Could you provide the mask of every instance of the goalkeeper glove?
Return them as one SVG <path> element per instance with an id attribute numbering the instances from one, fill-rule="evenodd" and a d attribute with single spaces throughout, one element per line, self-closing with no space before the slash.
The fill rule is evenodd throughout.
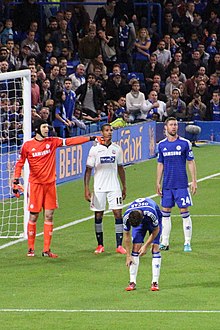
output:
<path id="1" fill-rule="evenodd" d="M 90 136 L 90 141 L 94 141 L 99 143 L 100 144 L 104 144 L 105 142 L 104 143 L 104 138 L 101 136 Z"/>
<path id="2" fill-rule="evenodd" d="M 20 184 L 19 183 L 19 179 L 14 179 L 13 182 L 13 187 L 12 185 L 14 195 L 18 198 L 20 197 L 20 193 L 24 191 L 24 189 L 22 185 Z"/>

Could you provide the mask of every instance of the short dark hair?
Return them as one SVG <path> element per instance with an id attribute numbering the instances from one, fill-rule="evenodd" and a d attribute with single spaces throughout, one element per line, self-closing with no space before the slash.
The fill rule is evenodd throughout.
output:
<path id="1" fill-rule="evenodd" d="M 130 212 L 128 219 L 129 222 L 132 227 L 136 227 L 140 225 L 142 221 L 143 217 L 143 212 L 140 210 L 134 210 Z"/>
<path id="2" fill-rule="evenodd" d="M 180 28 L 180 23 L 178 22 L 173 22 L 172 25 L 172 27 L 176 27 Z"/>
<path id="3" fill-rule="evenodd" d="M 72 79 L 68 77 L 67 76 L 64 80 L 64 84 L 67 80 L 68 81 L 72 83 Z"/>
<path id="4" fill-rule="evenodd" d="M 220 94 L 219 90 L 214 90 L 212 93 L 212 97 L 213 95 L 213 94 L 217 94 L 220 95 Z"/>
<path id="5" fill-rule="evenodd" d="M 127 25 L 128 23 L 128 16 L 126 14 L 124 15 L 123 16 L 119 18 L 119 22 L 122 21 L 124 21 Z"/>
<path id="6" fill-rule="evenodd" d="M 171 121 L 176 121 L 178 120 L 174 117 L 169 117 L 165 120 L 165 124 L 166 126 L 168 122 Z"/>
<path id="7" fill-rule="evenodd" d="M 50 71 L 51 71 L 56 67 L 60 68 L 59 67 L 59 65 L 58 64 L 54 64 L 51 68 Z M 54 56 L 53 56 L 53 57 L 57 58 Z M 51 55 L 51 57 L 52 57 L 52 56 Z"/>
<path id="8" fill-rule="evenodd" d="M 102 125 L 101 128 L 102 133 L 103 132 L 105 127 L 110 127 L 112 126 L 108 123 L 106 123 Z"/>
<path id="9" fill-rule="evenodd" d="M 87 76 L 87 80 L 89 76 L 95 78 L 96 80 L 96 75 L 93 73 L 88 73 Z"/>

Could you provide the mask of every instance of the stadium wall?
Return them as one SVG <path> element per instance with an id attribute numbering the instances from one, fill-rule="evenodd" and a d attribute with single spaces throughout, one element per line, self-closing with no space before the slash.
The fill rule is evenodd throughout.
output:
<path id="1" fill-rule="evenodd" d="M 213 142 L 220 142 L 220 121 L 204 122 L 206 121 L 195 121 L 194 124 L 199 126 L 200 128 L 201 126 L 201 132 L 199 136 L 198 135 L 198 140 L 207 140 Z"/>

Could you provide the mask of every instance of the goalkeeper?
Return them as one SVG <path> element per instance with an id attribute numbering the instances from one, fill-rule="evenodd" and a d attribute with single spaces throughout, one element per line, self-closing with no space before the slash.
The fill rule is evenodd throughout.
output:
<path id="1" fill-rule="evenodd" d="M 30 215 L 27 229 L 28 241 L 28 251 L 27 256 L 32 258 L 35 254 L 34 247 L 35 246 L 36 228 L 36 224 L 39 214 L 43 207 L 44 211 L 44 246 L 42 254 L 43 257 L 58 258 L 57 254 L 51 252 L 50 248 L 53 229 L 53 218 L 54 210 L 58 207 L 56 189 L 56 149 L 59 147 L 67 145 L 67 146 L 80 144 L 97 139 L 93 136 L 87 137 L 86 136 L 74 137 L 64 139 L 57 137 L 48 137 L 48 133 L 50 128 L 45 120 L 40 119 L 35 122 L 35 137 L 23 143 L 20 153 L 20 156 L 16 163 L 15 168 L 13 186 L 13 192 L 19 198 L 21 186 L 19 184 L 19 180 L 26 158 L 30 169 L 28 191 L 28 210 L 30 211 Z"/>

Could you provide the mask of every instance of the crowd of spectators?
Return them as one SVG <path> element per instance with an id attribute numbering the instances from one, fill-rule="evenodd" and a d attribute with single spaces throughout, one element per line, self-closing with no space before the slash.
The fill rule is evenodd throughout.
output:
<path id="1" fill-rule="evenodd" d="M 162 9 L 162 17 L 158 17 L 157 7 L 152 7 L 150 21 L 146 12 L 146 7 L 135 6 L 133 0 L 107 0 L 106 4 L 98 7 L 92 21 L 84 4 L 70 5 L 63 10 L 61 5 L 44 6 L 42 15 L 41 4 L 34 0 L 25 0 L 19 5 L 15 6 L 9 12 L 10 16 L 0 22 L 0 73 L 16 70 L 31 69 L 31 79 L 32 125 L 38 117 L 46 119 L 53 128 L 52 134 L 64 137 L 76 135 L 76 127 L 86 131 L 86 123 L 98 123 L 104 118 L 115 128 L 142 121 L 154 120 L 159 122 L 165 120 L 167 116 L 174 116 L 180 121 L 207 120 L 220 121 L 220 0 L 157 0 Z M 5 81 L 0 84 L 1 140 L 22 133 L 23 108 L 21 95 L 8 90 Z M 158 20 L 161 20 L 162 32 L 158 31 Z"/>

